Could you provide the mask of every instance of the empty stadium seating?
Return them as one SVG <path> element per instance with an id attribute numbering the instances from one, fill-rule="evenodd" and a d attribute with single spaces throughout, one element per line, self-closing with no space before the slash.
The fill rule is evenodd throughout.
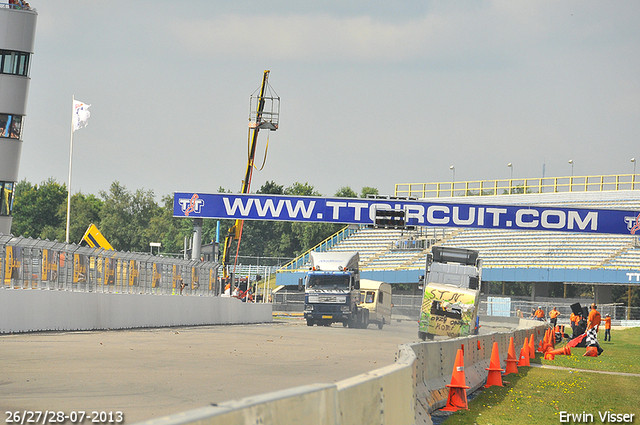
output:
<path id="1" fill-rule="evenodd" d="M 433 244 L 474 249 L 479 251 L 485 267 L 520 268 L 535 267 L 544 268 L 601 269 L 640 269 L 640 244 L 637 236 L 535 231 L 456 228 L 422 228 L 410 231 L 368 228 L 364 227 L 330 248 L 337 251 L 359 251 L 361 270 L 403 270 L 424 268 L 426 256 Z M 538 205 L 558 205 L 584 208 L 640 210 L 640 191 L 624 191 L 600 192 L 593 194 L 578 193 L 549 194 L 534 199 L 526 195 L 494 196 L 496 203 L 526 204 L 534 202 Z"/>

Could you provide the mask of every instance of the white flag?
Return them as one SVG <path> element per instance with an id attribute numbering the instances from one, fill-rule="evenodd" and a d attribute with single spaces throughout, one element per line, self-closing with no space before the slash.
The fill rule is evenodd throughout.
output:
<path id="1" fill-rule="evenodd" d="M 88 120 L 90 116 L 90 111 L 87 109 L 92 105 L 86 104 L 77 100 L 73 100 L 73 131 L 86 127 Z"/>

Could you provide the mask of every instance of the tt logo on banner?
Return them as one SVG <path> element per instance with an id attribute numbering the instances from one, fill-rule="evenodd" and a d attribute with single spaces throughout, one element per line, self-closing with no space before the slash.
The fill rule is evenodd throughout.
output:
<path id="1" fill-rule="evenodd" d="M 624 219 L 628 229 L 632 235 L 636 234 L 636 232 L 640 231 L 640 214 L 636 217 L 624 217 Z"/>
<path id="2" fill-rule="evenodd" d="M 194 194 L 191 198 L 179 198 L 178 201 L 181 207 L 181 209 L 185 216 L 187 216 L 192 212 L 196 213 L 200 213 L 202 208 L 205 204 L 204 200 L 199 198 L 198 194 Z"/>

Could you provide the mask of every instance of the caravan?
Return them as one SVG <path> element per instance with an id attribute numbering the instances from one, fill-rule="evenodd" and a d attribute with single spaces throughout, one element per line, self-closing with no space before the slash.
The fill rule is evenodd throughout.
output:
<path id="1" fill-rule="evenodd" d="M 359 306 L 369 311 L 369 322 L 377 325 L 380 330 L 384 325 L 391 322 L 391 287 L 388 283 L 364 279 L 360 279 L 361 302 Z"/>

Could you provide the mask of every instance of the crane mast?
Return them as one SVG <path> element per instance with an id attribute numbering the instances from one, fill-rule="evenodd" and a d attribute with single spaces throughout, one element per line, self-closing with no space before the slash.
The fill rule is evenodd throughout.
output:
<path id="1" fill-rule="evenodd" d="M 247 166 L 240 193 L 245 194 L 249 193 L 253 171 L 258 135 L 260 129 L 267 129 L 271 131 L 277 130 L 279 117 L 279 97 L 270 92 L 268 82 L 269 70 L 265 70 L 263 74 L 262 82 L 257 96 L 252 95 L 251 100 L 249 124 L 250 139 L 248 149 L 248 153 Z M 225 239 L 223 253 L 223 276 L 225 280 L 230 277 L 229 269 L 230 261 L 229 261 L 231 246 L 234 240 L 238 240 L 238 246 L 236 252 L 238 252 L 242 233 L 243 224 L 243 220 L 235 220 L 234 224 L 229 228 Z"/>

